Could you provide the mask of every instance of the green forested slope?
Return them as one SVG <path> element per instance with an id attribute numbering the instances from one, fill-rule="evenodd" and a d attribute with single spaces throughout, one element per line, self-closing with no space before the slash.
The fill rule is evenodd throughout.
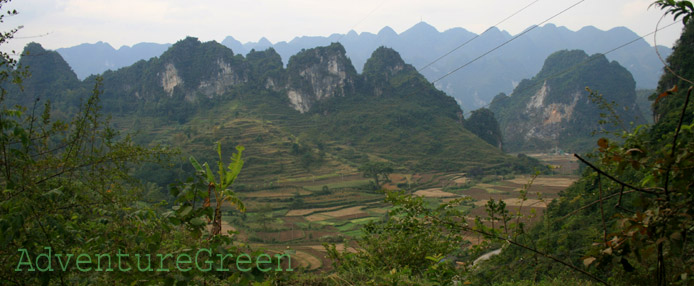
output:
<path id="1" fill-rule="evenodd" d="M 645 123 L 636 103 L 634 80 L 630 73 L 617 62 L 609 62 L 604 55 L 598 54 L 590 56 L 581 50 L 565 51 L 555 52 L 547 58 L 541 71 L 532 79 L 520 81 L 511 96 L 499 95 L 491 103 L 490 108 L 498 119 L 504 137 L 505 145 L 508 150 L 546 150 L 556 147 L 571 151 L 588 151 L 586 143 L 594 141 L 591 134 L 595 131 L 631 128 L 632 124 Z M 610 125 L 600 126 L 601 114 L 611 114 L 613 110 L 620 123 L 616 126 Z M 599 105 L 611 105 L 612 111 L 599 109 Z M 591 96 L 587 88 L 602 96 L 598 97 Z"/>
<path id="2" fill-rule="evenodd" d="M 340 44 L 306 50 L 291 58 L 287 69 L 283 68 L 278 54 L 273 49 L 252 52 L 245 58 L 214 42 L 201 43 L 196 38 L 187 38 L 178 42 L 160 57 L 138 62 L 131 66 L 102 74 L 103 112 L 111 114 L 114 124 L 122 130 L 136 133 L 135 139 L 142 144 L 160 143 L 180 148 L 183 154 L 210 154 L 211 143 L 221 140 L 227 149 L 239 144 L 246 146 L 248 161 L 246 172 L 251 180 L 270 180 L 274 178 L 347 171 L 355 172 L 355 167 L 370 160 L 387 160 L 408 171 L 466 171 L 507 172 L 532 169 L 527 163 L 508 156 L 464 128 L 462 112 L 454 99 L 437 90 L 411 66 L 403 62 L 398 53 L 388 48 L 377 49 L 366 65 L 364 75 L 357 74 Z M 82 82 L 57 78 L 46 80 L 52 84 L 51 93 L 86 94 L 98 78 L 93 76 Z M 175 177 L 174 172 L 148 170 L 141 176 L 153 178 L 160 183 Z M 299 94 L 308 111 L 294 109 L 288 93 Z M 75 102 L 61 102 L 58 98 L 55 110 L 69 110 Z M 44 63 L 35 62 L 29 69 L 49 73 Z M 63 89 L 62 85 L 70 86 L 74 89 Z"/>
<path id="3" fill-rule="evenodd" d="M 656 121 L 653 125 L 641 126 L 623 135 L 620 142 L 603 139 L 596 141 L 594 154 L 583 157 L 596 166 L 585 168 L 581 180 L 562 192 L 560 198 L 549 205 L 542 222 L 515 240 L 540 252 L 533 252 L 510 244 L 499 256 L 493 258 L 473 275 L 477 280 L 511 284 L 521 281 L 527 283 L 574 279 L 597 282 L 590 277 L 547 257 L 555 257 L 612 285 L 692 285 L 694 253 L 689 236 L 694 226 L 692 196 L 694 140 L 691 103 L 683 110 L 690 84 L 686 81 L 694 74 L 690 64 L 692 57 L 693 23 L 689 20 L 672 55 L 667 61 L 674 71 L 685 79 L 679 79 L 668 71 L 660 80 L 661 86 L 656 94 L 663 96 L 653 104 Z M 674 84 L 678 85 L 679 92 L 666 93 Z M 598 174 L 597 169 L 613 178 Z"/>

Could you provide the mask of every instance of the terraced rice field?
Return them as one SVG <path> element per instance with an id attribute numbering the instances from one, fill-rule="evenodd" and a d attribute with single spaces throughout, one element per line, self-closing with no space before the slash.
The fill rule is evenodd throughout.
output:
<path id="1" fill-rule="evenodd" d="M 254 245 L 261 245 L 271 251 L 284 251 L 288 249 L 294 251 L 293 259 L 302 267 L 312 270 L 330 267 L 331 263 L 327 258 L 323 243 L 335 243 L 338 250 L 356 251 L 353 244 L 346 245 L 350 238 L 361 235 L 361 229 L 365 224 L 382 219 L 389 209 L 388 205 L 383 202 L 384 197 L 383 193 L 366 191 L 356 186 L 364 186 L 364 178 L 357 174 L 347 175 L 325 176 L 318 178 L 291 179 L 291 187 L 260 190 L 241 194 L 249 213 L 241 217 L 237 214 L 233 216 L 226 216 L 234 220 L 223 225 L 223 234 L 228 229 L 238 229 L 239 239 L 248 240 Z M 530 182 L 531 176 L 519 176 L 504 180 L 500 178 L 474 184 L 462 174 L 393 174 L 387 189 L 397 189 L 397 184 L 405 184 L 416 187 L 406 192 L 424 198 L 430 206 L 460 198 L 468 198 L 469 202 L 465 203 L 463 207 L 470 211 L 465 219 L 473 219 L 477 216 L 484 219 L 487 215 L 485 211 L 485 205 L 489 199 L 504 201 L 510 212 L 524 214 L 527 222 L 537 221 L 549 202 L 576 180 L 576 176 L 542 176 L 535 178 L 529 188 L 526 201 L 520 199 L 520 191 Z M 471 233 L 468 237 L 472 243 L 481 240 Z"/>

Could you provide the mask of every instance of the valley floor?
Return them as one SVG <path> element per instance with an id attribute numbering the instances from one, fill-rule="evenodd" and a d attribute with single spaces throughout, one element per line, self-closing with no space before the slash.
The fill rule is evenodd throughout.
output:
<path id="1" fill-rule="evenodd" d="M 369 222 L 381 219 L 390 207 L 383 202 L 383 192 L 366 191 L 369 181 L 358 174 L 300 178 L 275 182 L 264 188 L 239 194 L 247 207 L 247 213 L 243 214 L 226 210 L 222 234 L 234 230 L 239 240 L 248 242 L 254 249 L 265 249 L 270 252 L 289 252 L 295 264 L 309 270 L 329 270 L 331 265 L 322 243 L 335 243 L 339 251 L 347 247 L 349 251 L 355 251 L 356 246 L 350 239 L 360 235 L 362 227 Z M 468 212 L 467 218 L 471 223 L 477 215 L 484 220 L 487 215 L 485 205 L 489 199 L 504 200 L 510 213 L 520 212 L 528 223 L 537 222 L 549 202 L 558 197 L 559 193 L 578 179 L 576 172 L 578 165 L 573 156 L 552 154 L 533 154 L 532 156 L 554 166 L 556 175 L 543 175 L 535 178 L 529 188 L 526 201 L 519 199 L 520 192 L 533 177 L 529 175 L 503 177 L 491 176 L 476 180 L 471 180 L 460 173 L 394 174 L 390 176 L 391 182 L 385 185 L 383 189 L 392 190 L 403 189 L 416 196 L 423 197 L 430 207 L 459 198 L 471 198 L 462 205 Z M 474 244 L 479 243 L 480 237 L 469 233 L 468 240 Z"/>

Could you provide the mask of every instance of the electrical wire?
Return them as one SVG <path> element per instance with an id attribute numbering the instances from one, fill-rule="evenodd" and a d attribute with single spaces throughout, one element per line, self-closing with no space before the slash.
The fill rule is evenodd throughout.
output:
<path id="1" fill-rule="evenodd" d="M 525 91 L 538 86 L 539 83 L 565 74 L 576 69 L 581 66 L 598 59 L 597 57 L 591 57 L 579 63 L 558 72 L 552 74 L 537 81 L 537 83 L 526 88 L 519 90 L 514 90 L 512 94 L 517 94 L 525 92 Z M 653 34 L 659 31 L 668 28 L 680 22 L 675 21 L 675 22 L 658 29 L 620 45 L 605 52 L 599 54 L 606 55 L 625 47 Z M 492 103 L 490 102 L 478 108 L 483 108 L 488 106 Z"/>
<path id="2" fill-rule="evenodd" d="M 459 49 L 465 46 L 487 32 L 503 23 L 514 16 L 541 0 L 535 0 L 514 13 L 488 28 L 480 34 L 476 35 L 472 38 L 444 54 L 433 61 L 418 69 L 419 73 L 420 72 L 425 69 Z"/>
<path id="3" fill-rule="evenodd" d="M 477 57 L 471 60 L 459 67 L 453 70 L 441 77 L 431 82 L 433 84 L 468 66 L 473 63 L 487 55 L 493 52 L 509 43 L 531 31 L 545 23 L 562 14 L 575 7 L 586 0 L 580 0 L 574 4 L 554 15 L 524 31 L 515 36 L 501 44 L 497 46 Z"/>

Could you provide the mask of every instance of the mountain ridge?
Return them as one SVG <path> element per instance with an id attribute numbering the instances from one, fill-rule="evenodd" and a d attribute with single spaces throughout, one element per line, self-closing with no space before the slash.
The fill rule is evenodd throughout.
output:
<path id="1" fill-rule="evenodd" d="M 615 61 L 610 61 L 602 54 L 589 55 L 583 50 L 563 50 L 554 53 L 545 60 L 543 67 L 533 78 L 521 81 L 510 96 L 501 93 L 495 97 L 489 107 L 499 121 L 504 140 L 504 146 L 510 151 L 525 151 L 548 150 L 552 148 L 559 148 L 573 152 L 581 152 L 588 151 L 593 140 L 591 137 L 594 132 L 613 131 L 618 128 L 626 128 L 631 123 L 639 124 L 646 123 L 636 101 L 635 82 L 628 70 Z M 608 112 L 622 120 L 615 126 L 600 123 Z M 579 66 L 567 71 L 567 67 Z"/>
<path id="2" fill-rule="evenodd" d="M 465 110 L 475 109 L 488 103 L 500 92 L 510 93 L 515 85 L 523 79 L 531 77 L 539 71 L 545 58 L 555 51 L 566 49 L 581 49 L 591 54 L 607 51 L 639 37 L 634 33 L 623 26 L 604 31 L 591 27 L 585 27 L 577 31 L 572 31 L 562 26 L 547 24 L 532 31 L 456 73 L 438 82 L 437 87 L 455 97 Z M 308 36 L 296 37 L 289 41 L 282 41 L 273 44 L 262 38 L 257 42 L 242 43 L 229 36 L 221 42 L 238 54 L 245 55 L 252 50 L 263 50 L 272 46 L 281 56 L 283 63 L 287 64 L 290 57 L 304 49 L 327 45 L 338 40 L 342 43 L 356 70 L 360 72 L 367 59 L 375 49 L 381 46 L 391 47 L 400 52 L 406 61 L 416 67 L 420 68 L 442 55 L 477 35 L 462 28 L 452 28 L 441 32 L 425 22 L 421 22 L 398 35 L 393 29 L 386 26 L 376 34 L 365 32 L 360 33 L 334 34 L 326 37 L 318 36 Z M 662 73 L 661 64 L 650 45 L 643 40 L 639 40 L 632 44 L 609 54 L 608 59 L 618 61 L 632 72 L 637 83 L 637 88 L 655 88 L 658 76 Z M 421 72 L 430 80 L 437 79 L 455 68 L 500 44 L 510 39 L 512 35 L 497 28 L 492 29 L 461 49 Z M 671 49 L 660 46 L 661 54 L 668 56 Z M 75 68 L 80 78 L 84 78 L 79 69 Z M 59 49 L 61 53 L 66 53 L 69 49 Z M 422 31 L 437 32 L 431 34 Z M 65 57 L 73 65 L 73 61 Z M 87 53 L 81 53 L 85 58 Z"/>
<path id="3" fill-rule="evenodd" d="M 478 170 L 503 173 L 527 169 L 526 162 L 507 155 L 464 128 L 462 111 L 454 99 L 434 87 L 393 49 L 382 47 L 376 50 L 367 62 L 365 72 L 359 75 L 346 54 L 345 48 L 339 43 L 305 50 L 292 57 L 285 69 L 279 54 L 272 48 L 262 51 L 252 51 L 245 57 L 214 41 L 201 43 L 197 38 L 189 37 L 177 42 L 159 57 L 139 61 L 130 66 L 104 73 L 102 77 L 102 110 L 111 115 L 115 124 L 126 130 L 139 130 L 135 140 L 142 144 L 168 144 L 191 152 L 202 159 L 215 141 L 221 140 L 232 145 L 241 144 L 246 147 L 248 169 L 258 180 L 279 174 L 327 174 L 337 169 L 355 171 L 358 165 L 370 161 L 388 161 L 408 171 L 457 171 Z M 97 76 L 90 76 L 81 83 L 76 95 L 88 93 L 96 82 Z M 67 91 L 53 90 L 56 110 L 69 110 L 71 105 L 59 101 Z M 30 68 L 43 69 L 40 64 Z"/>

